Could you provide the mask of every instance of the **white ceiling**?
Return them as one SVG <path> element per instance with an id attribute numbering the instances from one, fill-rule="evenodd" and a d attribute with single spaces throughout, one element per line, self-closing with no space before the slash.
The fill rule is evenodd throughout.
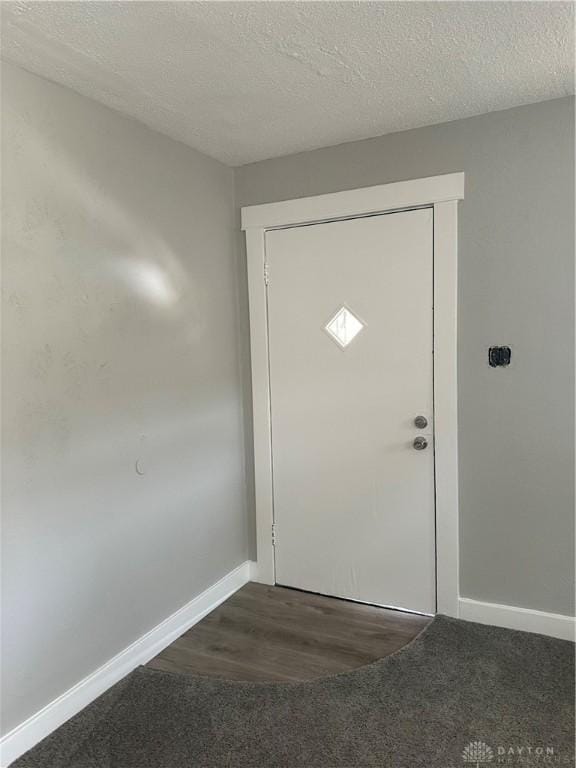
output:
<path id="1" fill-rule="evenodd" d="M 129 115 L 158 130 L 228 164 L 234 165 L 559 97 L 573 92 L 573 4 L 565 2 L 295 2 L 89 2 L 3 2 L 2 57 Z"/>

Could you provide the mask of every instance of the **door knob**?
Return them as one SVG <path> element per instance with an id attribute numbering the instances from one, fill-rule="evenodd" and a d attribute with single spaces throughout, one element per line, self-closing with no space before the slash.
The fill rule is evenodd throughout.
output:
<path id="1" fill-rule="evenodd" d="M 428 426 L 428 422 L 426 418 L 426 417 L 420 415 L 415 417 L 414 421 L 414 425 L 419 429 L 424 429 Z"/>
<path id="2" fill-rule="evenodd" d="M 423 450 L 427 448 L 428 444 L 428 442 L 426 438 L 422 436 L 419 436 L 415 438 L 413 442 L 413 446 L 415 450 Z"/>

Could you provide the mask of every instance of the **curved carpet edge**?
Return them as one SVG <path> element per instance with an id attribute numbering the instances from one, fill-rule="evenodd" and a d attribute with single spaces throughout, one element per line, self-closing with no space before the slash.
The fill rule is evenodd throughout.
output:
<path id="1" fill-rule="evenodd" d="M 220 766 L 244 768 L 361 768 L 449 768 L 460 765 L 470 748 L 495 760 L 505 756 L 511 765 L 522 755 L 540 759 L 540 751 L 555 765 L 574 765 L 574 644 L 566 641 L 438 616 L 407 646 L 366 666 L 319 680 L 283 683 L 242 682 L 170 673 L 141 667 L 56 732 L 13 764 L 14 768 L 215 768 Z"/>

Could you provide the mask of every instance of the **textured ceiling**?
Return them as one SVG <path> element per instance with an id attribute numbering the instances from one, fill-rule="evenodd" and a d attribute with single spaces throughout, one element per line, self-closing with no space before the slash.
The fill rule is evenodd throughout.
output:
<path id="1" fill-rule="evenodd" d="M 3 2 L 2 57 L 142 121 L 149 126 L 232 165 L 446 121 L 573 93 L 573 4 L 559 2 L 199 2 Z"/>

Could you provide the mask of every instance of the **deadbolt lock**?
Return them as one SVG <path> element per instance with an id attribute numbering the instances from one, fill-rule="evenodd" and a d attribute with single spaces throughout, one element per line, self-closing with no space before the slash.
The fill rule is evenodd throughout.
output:
<path id="1" fill-rule="evenodd" d="M 415 438 L 413 442 L 413 446 L 415 450 L 423 450 L 427 448 L 428 444 L 428 442 L 426 438 L 422 436 L 419 436 Z"/>
<path id="2" fill-rule="evenodd" d="M 428 426 L 428 422 L 426 418 L 426 417 L 420 415 L 415 417 L 414 421 L 414 425 L 419 429 L 424 429 Z"/>

